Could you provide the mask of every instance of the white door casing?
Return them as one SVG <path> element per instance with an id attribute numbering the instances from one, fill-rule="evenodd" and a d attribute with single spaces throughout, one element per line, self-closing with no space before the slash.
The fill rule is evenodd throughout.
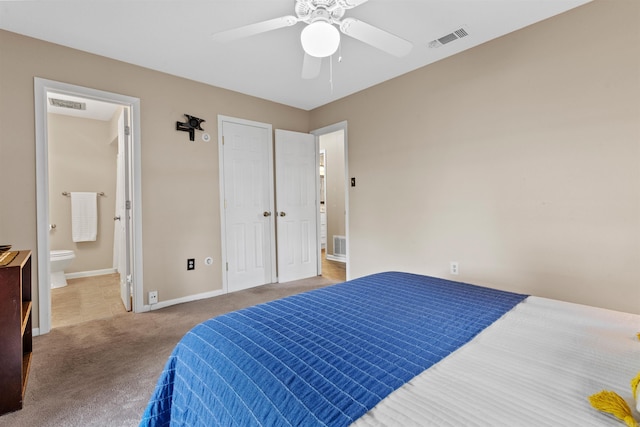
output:
<path id="1" fill-rule="evenodd" d="M 226 267 L 222 269 L 228 293 L 261 285 L 275 281 L 273 194 L 274 190 L 273 185 L 272 129 L 270 125 L 229 118 L 219 117 L 222 186 L 221 199 L 223 215 L 223 254 Z"/>
<path id="2" fill-rule="evenodd" d="M 275 137 L 276 173 L 277 240 L 278 278 L 279 282 L 286 282 L 316 276 L 318 272 L 318 241 L 317 218 L 319 207 L 317 184 L 318 178 L 316 139 L 314 135 L 276 129 L 276 139 Z"/>

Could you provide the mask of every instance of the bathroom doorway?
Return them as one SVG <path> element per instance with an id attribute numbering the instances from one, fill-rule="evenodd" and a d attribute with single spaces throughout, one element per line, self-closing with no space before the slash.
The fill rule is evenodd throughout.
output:
<path id="1" fill-rule="evenodd" d="M 141 232 L 139 225 L 139 209 L 134 209 L 140 186 L 139 135 L 139 100 L 123 96 L 36 78 L 36 129 L 38 216 L 39 327 L 38 334 L 47 333 L 51 328 L 114 315 L 131 310 L 140 312 L 141 274 L 140 262 Z M 71 214 L 72 192 L 76 196 L 83 193 L 95 195 L 97 219 L 93 238 L 84 239 L 72 230 L 72 223 L 78 219 Z M 50 256 L 49 249 L 72 251 L 72 259 L 64 275 L 67 279 L 68 286 L 51 289 L 52 265 L 57 268 L 56 257 Z"/>

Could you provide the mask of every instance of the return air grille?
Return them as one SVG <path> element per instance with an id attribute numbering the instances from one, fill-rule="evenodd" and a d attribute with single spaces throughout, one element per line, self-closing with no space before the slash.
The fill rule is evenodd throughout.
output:
<path id="1" fill-rule="evenodd" d="M 428 46 L 431 48 L 436 48 L 444 45 L 464 37 L 468 36 L 467 30 L 461 28 L 451 33 L 430 42 L 429 42 Z"/>
<path id="2" fill-rule="evenodd" d="M 337 257 L 346 257 L 346 236 L 335 235 L 333 236 L 333 240 L 334 246 L 333 255 Z"/>

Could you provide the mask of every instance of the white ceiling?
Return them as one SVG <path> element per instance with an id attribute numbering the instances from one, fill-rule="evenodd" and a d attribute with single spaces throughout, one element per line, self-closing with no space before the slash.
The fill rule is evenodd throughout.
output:
<path id="1" fill-rule="evenodd" d="M 41 0 L 37 1 L 0 1 L 0 28 L 10 31 L 205 83 L 307 110 L 317 107 L 359 91 L 591 1 L 590 0 L 372 0 L 346 12 L 345 17 L 354 17 L 413 42 L 414 46 L 409 56 L 397 58 L 346 36 L 342 36 L 341 63 L 334 55 L 332 85 L 328 58 L 324 59 L 320 76 L 313 80 L 301 79 L 303 53 L 299 38 L 304 23 L 239 40 L 222 44 L 212 40 L 213 33 L 281 16 L 294 15 L 294 0 Z M 469 35 L 438 48 L 429 48 L 428 43 L 463 27 Z"/>

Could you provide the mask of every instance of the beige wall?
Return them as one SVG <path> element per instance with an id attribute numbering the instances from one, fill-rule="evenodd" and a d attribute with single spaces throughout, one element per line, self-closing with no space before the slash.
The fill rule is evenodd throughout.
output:
<path id="1" fill-rule="evenodd" d="M 113 265 L 113 245 L 116 179 L 117 143 L 112 137 L 112 122 L 86 119 L 56 114 L 48 114 L 48 141 L 50 222 L 57 225 L 50 233 L 50 249 L 74 249 L 76 257 L 65 273 L 111 269 Z M 96 241 L 86 242 L 73 242 L 71 230 L 71 204 L 70 197 L 61 195 L 66 191 L 104 192 L 106 196 L 98 197 L 98 232 Z"/>
<path id="2" fill-rule="evenodd" d="M 219 194 L 218 183 L 217 114 L 273 124 L 274 128 L 309 131 L 308 112 L 67 48 L 0 30 L 0 169 L 5 177 L 10 177 L 12 185 L 0 185 L 0 241 L 11 244 L 16 248 L 36 250 L 36 214 L 34 89 L 34 76 L 139 98 L 141 102 L 141 118 L 143 255 L 144 293 L 155 288 L 159 291 L 159 300 L 164 301 L 221 289 L 222 285 Z M 187 133 L 175 131 L 175 122 L 184 119 L 184 112 L 207 120 L 202 126 L 211 136 L 211 142 L 190 142 Z M 186 258 L 195 258 L 197 262 L 195 271 L 186 271 Z M 208 268 L 202 264 L 206 256 L 214 257 L 214 265 Z M 34 307 L 34 328 L 38 325 L 38 307 Z M 37 277 L 37 256 L 33 265 L 33 278 Z"/>
<path id="3" fill-rule="evenodd" d="M 327 218 L 327 254 L 334 254 L 333 237 L 335 235 L 346 236 L 345 217 L 345 173 L 344 138 L 344 131 L 341 130 L 320 136 L 320 148 L 326 150 L 325 158 L 326 182 L 326 199 L 325 203 Z"/>
<path id="4" fill-rule="evenodd" d="M 310 112 L 312 129 L 348 120 L 349 174 L 357 178 L 357 187 L 350 189 L 350 270 L 353 277 L 389 269 L 416 272 L 630 312 L 640 313 L 640 104 L 640 2 L 634 0 L 597 1 Z M 460 276 L 453 276 L 448 273 L 450 261 L 459 261 Z"/>

